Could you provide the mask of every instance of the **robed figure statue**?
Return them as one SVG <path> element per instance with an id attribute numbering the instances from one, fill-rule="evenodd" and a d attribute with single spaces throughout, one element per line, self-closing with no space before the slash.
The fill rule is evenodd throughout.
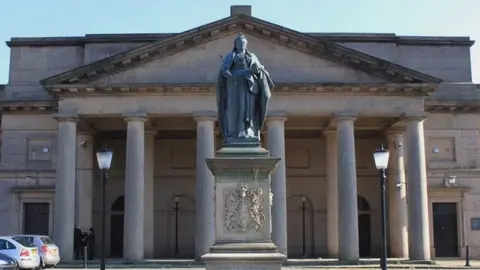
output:
<path id="1" fill-rule="evenodd" d="M 268 102 L 274 85 L 268 73 L 259 61 L 255 54 L 247 50 L 247 39 L 243 34 L 239 33 L 234 42 L 233 50 L 223 58 L 223 63 L 220 69 L 217 84 L 217 91 L 218 119 L 224 139 L 224 144 L 239 143 L 259 143 L 261 130 L 263 129 L 266 115 Z"/>

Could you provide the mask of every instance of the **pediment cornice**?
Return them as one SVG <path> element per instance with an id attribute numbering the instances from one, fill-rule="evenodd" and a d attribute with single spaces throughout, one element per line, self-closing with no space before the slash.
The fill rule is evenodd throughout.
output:
<path id="1" fill-rule="evenodd" d="M 336 94 L 389 96 L 426 96 L 432 93 L 436 88 L 436 84 L 336 84 L 331 84 L 311 83 L 307 84 L 295 83 L 277 83 L 273 89 L 274 94 L 291 94 L 295 95 L 310 94 L 316 94 L 320 95 L 325 94 L 329 95 Z M 53 85 L 51 91 L 58 96 L 83 96 L 106 95 L 126 95 L 185 94 L 214 94 L 216 90 L 216 85 L 205 83 L 192 84 L 178 83 L 180 84 L 171 83 L 169 84 L 137 85 L 110 85 L 74 84 L 63 84 Z"/>
<path id="2" fill-rule="evenodd" d="M 30 114 L 48 114 L 56 112 L 58 108 L 58 101 L 6 101 L 0 103 L 0 113 L 9 113 Z"/>
<path id="3" fill-rule="evenodd" d="M 123 71 L 143 64 L 150 61 L 186 50 L 193 47 L 212 41 L 233 33 L 241 32 L 274 41 L 280 44 L 312 55 L 321 58 L 382 78 L 390 82 L 399 83 L 441 83 L 441 79 L 401 66 L 393 63 L 343 46 L 327 40 L 318 38 L 252 17 L 243 15 L 238 15 L 210 23 L 172 36 L 168 38 L 132 49 L 118 54 L 45 79 L 40 82 L 47 90 L 51 90 L 55 84 L 79 84 L 90 83 L 103 77 Z"/>

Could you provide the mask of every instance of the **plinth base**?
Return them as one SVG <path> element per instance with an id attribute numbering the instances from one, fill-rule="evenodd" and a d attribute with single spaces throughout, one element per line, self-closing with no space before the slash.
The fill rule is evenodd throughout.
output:
<path id="1" fill-rule="evenodd" d="M 286 256 L 277 252 L 276 246 L 272 243 L 233 243 L 229 244 L 216 244 L 211 248 L 211 252 L 201 257 L 205 263 L 207 270 L 281 270 L 281 264 L 286 260 Z"/>

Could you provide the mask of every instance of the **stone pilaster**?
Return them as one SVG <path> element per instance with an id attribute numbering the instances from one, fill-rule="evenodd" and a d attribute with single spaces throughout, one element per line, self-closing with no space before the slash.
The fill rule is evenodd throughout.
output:
<path id="1" fill-rule="evenodd" d="M 426 117 L 412 117 L 405 120 L 407 125 L 406 131 L 407 153 L 407 160 L 408 164 L 407 169 L 407 181 L 408 203 L 409 255 L 412 260 L 431 260 L 430 245 L 428 207 L 427 177 L 425 151 L 424 132 L 423 122 Z"/>
<path id="2" fill-rule="evenodd" d="M 346 261 L 359 261 L 359 255 L 358 220 L 357 195 L 356 160 L 355 155 L 354 121 L 357 117 L 349 116 L 339 116 L 334 119 L 337 130 L 337 166 L 338 188 L 338 232 L 339 250 L 338 254 L 339 260 Z"/>
<path id="3" fill-rule="evenodd" d="M 271 157 L 278 158 L 280 159 L 276 168 L 273 172 L 271 178 L 271 187 L 273 195 L 272 212 L 272 240 L 277 247 L 279 253 L 288 256 L 287 233 L 288 233 L 287 226 L 286 179 L 285 147 L 285 126 L 286 116 L 271 116 L 267 118 L 268 136 L 268 149 L 270 152 Z"/>
<path id="4" fill-rule="evenodd" d="M 126 159 L 125 199 L 124 230 L 124 248 L 123 255 L 124 259 L 135 261 L 144 259 L 144 238 L 145 190 L 145 166 L 144 162 L 145 156 L 145 130 L 144 125 L 147 119 L 147 114 L 130 114 L 124 116 L 127 126 Z"/>
<path id="5" fill-rule="evenodd" d="M 400 258 L 409 258 L 408 247 L 408 212 L 406 198 L 405 170 L 404 161 L 404 130 L 388 130 L 387 135 L 388 146 L 390 153 L 387 180 L 388 185 L 389 209 L 389 216 L 390 250 L 393 257 Z"/>
<path id="6" fill-rule="evenodd" d="M 89 130 L 82 130 L 78 132 L 77 139 L 77 143 L 76 174 L 76 218 L 77 227 L 85 231 L 87 231 L 93 227 L 92 222 L 93 185 L 93 170 L 95 162 L 94 157 L 94 132 Z"/>
<path id="7" fill-rule="evenodd" d="M 55 189 L 54 222 L 54 241 L 59 248 L 59 252 L 62 259 L 67 261 L 73 259 L 74 241 L 75 209 L 76 163 L 77 141 L 77 129 L 78 115 L 57 114 L 54 118 L 59 122 L 58 137 L 58 153 Z"/>
<path id="8" fill-rule="evenodd" d="M 338 258 L 338 189 L 337 166 L 337 139 L 336 130 L 330 129 L 325 131 L 326 143 L 326 150 L 325 154 L 326 160 L 327 194 L 327 247 L 329 258 Z"/>
<path id="9" fill-rule="evenodd" d="M 215 238 L 215 228 L 214 221 L 215 209 L 213 201 L 214 199 L 214 176 L 205 163 L 205 159 L 214 157 L 215 153 L 215 135 L 214 131 L 216 118 L 214 113 L 205 112 L 201 113 L 197 113 L 193 115 L 197 123 L 196 154 L 196 183 L 195 187 L 196 195 L 196 210 L 195 243 L 195 255 L 196 259 L 201 259 L 201 257 L 209 252 L 210 247 L 214 244 Z"/>
<path id="10" fill-rule="evenodd" d="M 155 156 L 155 138 L 156 132 L 153 130 L 146 130 L 145 133 L 145 201 L 145 205 L 144 238 L 144 257 L 150 259 L 154 257 L 154 241 L 155 237 L 154 232 L 154 218 L 155 214 L 154 207 L 154 195 L 155 191 L 154 176 L 154 168 L 155 164 L 154 160 Z"/>

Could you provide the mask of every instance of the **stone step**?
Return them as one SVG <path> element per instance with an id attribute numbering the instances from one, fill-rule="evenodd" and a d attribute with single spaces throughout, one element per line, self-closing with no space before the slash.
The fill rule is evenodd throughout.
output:
<path id="1" fill-rule="evenodd" d="M 197 261 L 189 259 L 157 259 L 138 261 L 133 262 L 119 259 L 106 259 L 106 268 L 191 268 L 204 268 L 205 264 L 201 261 Z M 333 259 L 289 259 L 283 263 L 284 267 L 323 267 L 328 268 L 332 267 L 337 268 L 370 268 L 375 265 L 379 265 L 379 259 L 362 259 L 357 262 L 350 262 L 340 261 Z M 439 269 L 444 267 L 437 265 L 432 261 L 413 261 L 405 259 L 397 259 L 393 258 L 387 260 L 390 268 L 435 268 Z M 84 268 L 84 261 L 65 261 L 60 263 L 54 268 Z M 87 268 L 100 268 L 100 260 L 93 260 L 91 261 L 87 261 Z M 457 267 L 453 269 L 459 269 Z M 451 267 L 446 268 L 450 269 Z"/>

